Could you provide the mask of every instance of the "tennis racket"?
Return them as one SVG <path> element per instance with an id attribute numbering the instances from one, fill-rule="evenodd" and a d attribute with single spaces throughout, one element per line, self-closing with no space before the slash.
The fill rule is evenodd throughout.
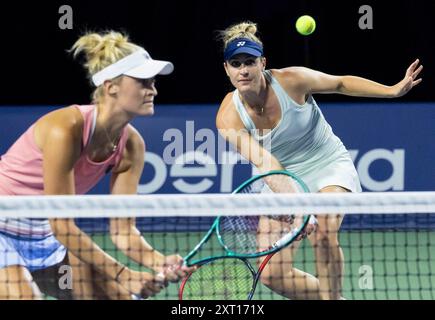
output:
<path id="1" fill-rule="evenodd" d="M 199 268 L 183 279 L 179 289 L 179 300 L 199 299 L 212 300 L 251 300 L 253 296 L 262 271 L 274 254 L 294 241 L 302 234 L 310 219 L 310 215 L 284 216 L 286 215 L 266 216 L 221 216 L 217 217 L 208 232 L 198 244 L 183 260 L 187 266 L 195 265 Z M 292 192 L 310 192 L 304 182 L 291 172 L 285 171 L 272 171 L 267 173 L 254 176 L 239 186 L 233 193 L 271 193 L 270 185 L 285 184 L 284 188 Z M 248 260 L 262 257 L 266 256 L 257 271 Z M 205 249 L 205 243 L 212 243 L 212 249 L 219 248 L 216 253 Z M 291 185 L 295 188 L 285 188 Z"/>

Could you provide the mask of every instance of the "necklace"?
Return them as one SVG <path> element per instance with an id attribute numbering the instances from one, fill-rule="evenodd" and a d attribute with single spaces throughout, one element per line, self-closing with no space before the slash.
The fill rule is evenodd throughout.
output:
<path id="1" fill-rule="evenodd" d="M 252 107 L 250 108 L 254 109 L 255 113 L 258 115 L 263 115 L 264 111 L 264 105 L 266 102 L 268 88 L 267 81 L 266 83 L 265 93 L 266 97 L 265 100 L 260 108 Z M 246 108 L 248 107 L 247 103 L 246 103 L 240 94 L 239 92 L 238 94 L 240 99 L 242 103 L 245 107 Z"/>
<path id="2" fill-rule="evenodd" d="M 103 123 L 101 123 L 101 127 L 102 127 L 104 131 L 108 141 L 110 142 L 111 146 L 110 145 L 111 151 L 112 153 L 116 151 L 118 147 L 118 145 L 113 142 L 108 133 L 106 127 Z M 94 129 L 97 123 L 98 107 L 97 105 L 94 111 Z M 121 137 L 118 137 L 114 140 L 116 141 L 117 139 L 119 144 L 119 138 Z"/>
<path id="3" fill-rule="evenodd" d="M 107 138 L 111 145 L 112 152 L 115 152 L 117 149 L 118 145 L 113 142 L 110 137 L 104 125 L 102 125 L 103 128 Z M 115 141 L 119 139 L 117 137 Z"/>
<path id="4" fill-rule="evenodd" d="M 264 106 L 261 106 L 261 108 L 258 108 L 252 107 L 257 115 L 262 115 L 264 112 Z M 239 98 L 244 106 L 247 107 L 248 107 L 248 106 L 240 94 L 239 93 Z"/>

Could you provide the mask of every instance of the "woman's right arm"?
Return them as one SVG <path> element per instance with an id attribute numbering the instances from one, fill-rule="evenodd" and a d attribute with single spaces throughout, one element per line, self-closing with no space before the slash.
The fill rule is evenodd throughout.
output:
<path id="1" fill-rule="evenodd" d="M 76 114 L 74 110 L 66 109 L 47 116 L 40 120 L 35 129 L 35 139 L 43 154 L 44 194 L 49 195 L 75 195 L 74 172 L 74 165 L 80 156 L 83 121 L 80 115 Z M 96 245 L 91 238 L 77 227 L 73 219 L 60 218 L 62 219 L 51 219 L 50 223 L 55 236 L 68 250 L 82 261 L 91 265 L 103 274 L 112 279 L 117 279 L 128 289 L 132 292 L 138 294 L 144 289 L 142 285 L 153 278 L 150 274 L 137 272 L 126 268 Z M 149 290 L 153 293 L 154 286 Z"/>
<path id="2" fill-rule="evenodd" d="M 224 98 L 216 118 L 216 126 L 221 136 L 232 144 L 239 153 L 257 167 L 260 173 L 266 173 L 273 170 L 286 170 L 277 159 L 267 150 L 260 145 L 251 135 L 246 129 L 239 116 L 232 102 L 232 92 Z M 276 175 L 264 178 L 268 185 L 274 192 L 295 192 L 295 188 L 289 181 L 288 177 Z"/>
<path id="3" fill-rule="evenodd" d="M 216 125 L 219 132 L 226 140 L 230 142 L 243 157 L 249 160 L 252 164 L 256 166 L 261 173 L 266 173 L 272 170 L 286 170 L 281 164 L 269 151 L 264 148 L 249 134 L 241 120 L 232 102 L 232 94 L 228 94 L 222 103 L 216 118 Z M 287 176 L 283 175 L 269 175 L 264 178 L 265 182 L 274 193 L 295 193 L 298 189 L 295 185 L 294 181 Z M 305 230 L 296 240 L 301 240 L 307 235 L 311 234 L 316 228 L 317 223 L 314 219 L 310 221 Z M 287 216 L 281 216 L 274 219 L 287 221 Z"/>

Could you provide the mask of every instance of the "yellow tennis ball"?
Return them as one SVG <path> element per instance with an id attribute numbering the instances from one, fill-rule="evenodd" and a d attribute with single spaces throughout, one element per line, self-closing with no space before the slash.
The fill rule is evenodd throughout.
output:
<path id="1" fill-rule="evenodd" d="M 296 22 L 296 28 L 298 32 L 302 35 L 308 35 L 312 34 L 315 30 L 316 26 L 316 22 L 315 21 L 312 17 L 308 15 L 304 15 L 304 16 L 299 17 Z"/>

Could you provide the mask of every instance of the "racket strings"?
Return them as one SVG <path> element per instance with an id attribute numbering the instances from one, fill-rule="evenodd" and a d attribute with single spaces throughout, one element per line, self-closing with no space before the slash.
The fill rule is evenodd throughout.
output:
<path id="1" fill-rule="evenodd" d="M 243 217 L 222 217 L 220 221 L 219 230 L 222 241 L 227 249 L 233 252 L 241 254 L 246 254 L 255 253 L 258 249 L 257 240 L 258 234 L 259 216 L 247 216 Z"/>
<path id="2" fill-rule="evenodd" d="M 188 300 L 192 299 L 201 300 L 213 300 L 217 299 L 224 300 L 246 300 L 252 287 L 253 275 L 246 263 L 242 260 L 238 259 L 221 259 L 205 264 L 192 273 L 185 285 L 183 295 L 183 299 Z"/>
<path id="3" fill-rule="evenodd" d="M 222 242 L 226 249 L 236 254 L 244 254 L 248 255 L 266 251 L 273 247 L 282 239 L 286 239 L 296 235 L 299 230 L 303 227 L 304 219 L 299 216 L 291 220 L 284 218 L 288 216 L 279 216 L 285 219 L 276 219 L 264 216 L 241 216 L 239 217 L 222 217 L 220 221 L 219 232 Z"/>

